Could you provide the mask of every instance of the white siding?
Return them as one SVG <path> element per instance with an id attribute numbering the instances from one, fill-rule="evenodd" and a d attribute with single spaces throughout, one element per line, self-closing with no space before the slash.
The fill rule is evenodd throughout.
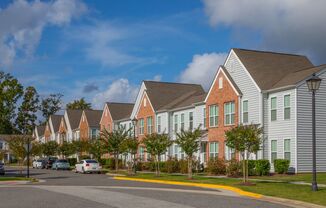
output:
<path id="1" fill-rule="evenodd" d="M 199 128 L 197 127 L 201 126 L 201 129 L 205 129 L 204 126 L 204 112 L 205 104 L 201 104 L 203 105 L 199 105 L 195 106 L 194 113 L 194 128 Z"/>
<path id="2" fill-rule="evenodd" d="M 298 168 L 298 172 L 310 172 L 312 169 L 312 106 L 312 96 L 304 82 L 297 90 L 297 118 L 298 116 L 297 125 L 297 146 Z M 319 90 L 316 95 L 316 116 L 317 156 L 317 171 L 326 171 L 326 73 L 324 73 L 319 76 L 323 79 Z"/>
<path id="3" fill-rule="evenodd" d="M 70 124 L 68 117 L 67 111 L 66 113 L 65 111 L 64 118 L 67 130 L 65 131 L 67 131 L 66 135 L 67 141 L 71 142 L 73 139 L 73 135 Z"/>
<path id="4" fill-rule="evenodd" d="M 157 117 L 160 116 L 161 118 L 161 133 L 169 133 L 169 125 L 168 112 L 162 112 L 164 113 L 159 113 L 156 115 L 155 124 L 155 129 L 157 132 L 157 120 L 158 122 Z"/>
<path id="5" fill-rule="evenodd" d="M 296 112 L 295 106 L 296 96 L 296 90 L 294 89 L 269 94 L 267 103 L 268 109 L 265 113 L 265 118 L 268 122 L 267 128 L 268 140 L 268 147 L 266 148 L 268 153 L 267 157 L 271 162 L 271 149 L 270 145 L 272 140 L 277 140 L 277 159 L 284 159 L 284 139 L 291 139 L 290 147 L 291 149 L 291 160 L 290 167 L 296 167 L 295 147 L 296 137 L 296 116 L 295 112 Z M 290 95 L 290 100 L 291 114 L 290 119 L 284 121 L 284 95 Z M 277 97 L 277 121 L 271 121 L 271 98 Z"/>
<path id="6" fill-rule="evenodd" d="M 256 123 L 256 124 L 260 123 L 261 118 L 260 116 L 262 111 L 261 104 L 262 106 L 261 98 L 261 94 L 255 83 L 252 80 L 248 73 L 234 53 L 232 50 L 225 64 L 225 67 L 239 88 L 242 93 L 242 100 L 248 100 L 249 123 Z"/>
<path id="7" fill-rule="evenodd" d="M 190 108 L 188 109 L 178 111 L 174 111 L 172 114 L 173 118 L 171 121 L 173 123 L 173 127 L 174 127 L 174 116 L 177 115 L 178 115 L 178 132 L 182 131 L 181 130 L 181 114 L 184 114 L 184 130 L 188 130 L 189 128 L 189 112 L 193 112 L 193 116 L 195 120 L 195 108 Z M 176 139 L 176 131 L 175 133 L 174 128 L 171 129 L 171 130 L 173 133 L 171 138 L 174 140 Z M 195 124 L 195 121 L 193 121 L 194 123 L 192 124 Z M 196 127 L 194 126 L 193 126 L 194 128 Z"/>

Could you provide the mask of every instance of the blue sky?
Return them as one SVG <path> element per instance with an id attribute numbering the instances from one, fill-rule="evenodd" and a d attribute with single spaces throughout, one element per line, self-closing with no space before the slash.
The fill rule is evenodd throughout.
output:
<path id="1" fill-rule="evenodd" d="M 326 30 L 324 23 L 318 26 L 318 21 L 325 16 L 319 8 L 326 5 L 321 1 L 312 9 L 314 15 L 303 16 L 300 10 L 307 11 L 306 1 L 300 1 L 299 5 L 292 1 L 280 7 L 281 1 L 271 1 L 265 4 L 269 9 L 260 10 L 262 2 L 255 0 L 249 3 L 245 1 L 207 0 L 138 0 L 95 0 L 9 1 L 0 1 L 0 58 L 1 68 L 17 77 L 25 86 L 30 85 L 36 86 L 40 94 L 44 96 L 50 93 L 63 93 L 65 102 L 84 97 L 97 108 L 101 108 L 104 101 L 133 101 L 142 80 L 178 81 L 200 83 L 207 88 L 218 65 L 222 64 L 231 47 L 281 51 L 305 54 L 316 64 L 322 63 L 325 57 L 326 47 L 324 43 L 317 42 L 323 38 L 319 33 Z"/>

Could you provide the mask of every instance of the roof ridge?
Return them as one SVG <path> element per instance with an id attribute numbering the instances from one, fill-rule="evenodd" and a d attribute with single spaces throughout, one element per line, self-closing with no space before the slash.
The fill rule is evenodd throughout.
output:
<path id="1" fill-rule="evenodd" d="M 269 51 L 259 50 L 251 49 L 237 48 L 233 48 L 231 49 L 236 49 L 244 51 L 249 51 L 263 53 L 267 53 L 281 55 L 296 56 L 303 57 L 307 57 L 304 55 L 302 55 L 290 53 L 281 52 Z"/>
<path id="2" fill-rule="evenodd" d="M 146 80 L 142 80 L 145 82 L 159 83 L 170 84 L 186 85 L 192 85 L 201 86 L 202 88 L 202 85 L 201 84 L 189 83 L 175 82 L 160 81 Z"/>
<path id="3" fill-rule="evenodd" d="M 106 102 L 106 104 L 127 104 L 134 105 L 134 103 L 130 103 L 118 102 Z"/>

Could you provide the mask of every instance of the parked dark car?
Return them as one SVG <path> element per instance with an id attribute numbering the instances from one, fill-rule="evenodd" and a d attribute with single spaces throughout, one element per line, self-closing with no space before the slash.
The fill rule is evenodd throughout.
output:
<path id="1" fill-rule="evenodd" d="M 5 175 L 5 170 L 4 163 L 0 162 L 0 175 Z"/>
<path id="2" fill-rule="evenodd" d="M 45 159 L 45 168 L 47 169 L 51 169 L 52 168 L 52 164 L 59 158 L 55 157 L 48 157 L 46 158 Z"/>

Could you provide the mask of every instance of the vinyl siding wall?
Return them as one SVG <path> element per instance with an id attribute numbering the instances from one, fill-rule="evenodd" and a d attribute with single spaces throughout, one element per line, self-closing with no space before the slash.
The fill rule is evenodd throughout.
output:
<path id="1" fill-rule="evenodd" d="M 169 116 L 168 112 L 162 112 L 164 113 L 160 113 L 156 114 L 156 117 L 155 122 L 156 120 L 155 126 L 156 124 L 155 129 L 156 133 L 157 131 L 157 127 L 158 121 L 157 117 L 160 117 L 161 119 L 161 133 L 169 133 L 169 121 L 168 114 Z"/>
<path id="2" fill-rule="evenodd" d="M 242 96 L 242 100 L 248 100 L 248 104 L 249 120 L 250 123 L 256 123 L 256 124 L 260 123 L 261 117 L 260 119 L 261 111 L 261 103 L 262 105 L 261 98 L 261 94 L 259 90 L 257 88 L 255 84 L 250 77 L 248 73 L 239 60 L 233 51 L 231 51 L 230 56 L 225 65 L 226 70 L 228 71 L 232 78 L 239 88 L 243 95 Z"/>
<path id="3" fill-rule="evenodd" d="M 297 125 L 297 145 L 298 167 L 298 172 L 311 172 L 312 168 L 312 95 L 309 91 L 305 83 L 304 83 L 298 87 L 297 92 L 297 118 L 298 116 Z M 319 90 L 316 95 L 316 135 L 317 139 L 316 143 L 317 149 L 317 171 L 326 171 L 326 74 L 325 72 L 318 76 L 323 79 Z"/>
<path id="4" fill-rule="evenodd" d="M 195 106 L 194 113 L 194 128 L 198 128 L 200 126 L 202 130 L 206 129 L 204 127 L 204 112 L 205 104 L 201 104 L 203 105 L 199 105 Z"/>
<path id="5" fill-rule="evenodd" d="M 284 139 L 290 139 L 290 148 L 291 156 L 290 167 L 296 167 L 296 154 L 295 150 L 296 136 L 296 107 L 295 103 L 296 99 L 296 89 L 292 89 L 275 93 L 270 93 L 268 97 L 266 105 L 268 110 L 265 113 L 265 118 L 268 122 L 267 132 L 268 138 L 267 142 L 267 146 L 264 147 L 267 153 L 267 157 L 271 162 L 271 140 L 277 140 L 277 159 L 284 159 Z M 284 119 L 284 95 L 290 95 L 290 119 Z M 274 96 L 277 100 L 277 120 L 271 122 L 271 100 Z"/>

